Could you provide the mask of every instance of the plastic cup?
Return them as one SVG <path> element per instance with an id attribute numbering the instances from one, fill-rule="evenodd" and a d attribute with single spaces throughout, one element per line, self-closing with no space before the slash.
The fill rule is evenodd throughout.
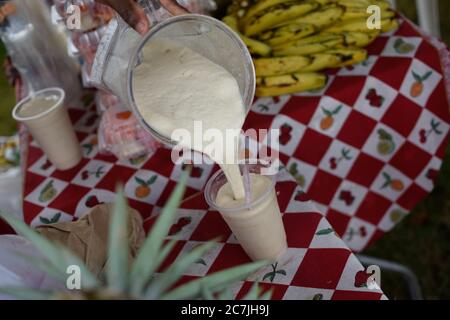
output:
<path id="1" fill-rule="evenodd" d="M 242 203 L 233 207 L 222 207 L 218 205 L 216 200 L 220 189 L 228 182 L 222 170 L 215 173 L 208 182 L 205 189 L 205 199 L 211 208 L 220 212 L 222 216 L 250 258 L 255 261 L 264 260 L 273 262 L 278 260 L 287 250 L 287 241 L 285 232 L 274 186 L 275 181 L 273 176 L 265 176 L 261 175 L 262 171 L 265 167 L 262 163 L 256 164 L 246 164 L 251 174 L 255 174 L 270 180 L 270 182 L 264 190 L 256 195 L 251 201 Z"/>
<path id="2" fill-rule="evenodd" d="M 22 123 L 26 126 L 33 137 L 38 143 L 54 166 L 60 170 L 66 170 L 74 167 L 81 161 L 82 157 L 81 149 L 72 124 L 69 117 L 67 109 L 64 104 L 65 96 L 65 92 L 59 88 L 47 88 L 36 92 L 19 102 L 13 110 L 12 115 L 14 119 Z M 39 105 L 36 104 L 39 100 Z"/>

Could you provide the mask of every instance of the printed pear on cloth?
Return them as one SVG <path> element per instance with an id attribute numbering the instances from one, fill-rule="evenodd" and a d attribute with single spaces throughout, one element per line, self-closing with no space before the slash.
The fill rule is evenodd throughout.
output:
<path id="1" fill-rule="evenodd" d="M 264 129 L 279 128 L 281 132 L 279 150 L 284 169 L 279 173 L 277 185 L 278 198 L 287 233 L 289 250 L 281 260 L 240 283 L 234 289 L 235 296 L 240 297 L 249 289 L 253 281 L 259 281 L 267 288 L 274 288 L 274 299 L 386 299 L 381 290 L 366 285 L 367 274 L 351 250 L 359 251 L 391 229 L 422 199 L 431 191 L 442 162 L 448 138 L 450 121 L 446 79 L 440 53 L 448 53 L 447 49 L 438 49 L 433 41 L 423 36 L 408 21 L 403 21 L 398 30 L 380 37 L 368 48 L 370 56 L 365 63 L 330 73 L 327 86 L 320 91 L 256 100 L 244 128 Z M 97 109 L 93 105 L 87 108 L 70 108 L 70 114 L 85 155 L 77 167 L 65 172 L 57 171 L 34 141 L 29 142 L 22 134 L 22 141 L 26 148 L 24 195 L 24 220 L 33 226 L 78 218 L 98 203 L 113 201 L 117 183 L 124 184 L 129 204 L 142 214 L 149 228 L 179 179 L 183 167 L 172 165 L 169 149 L 161 148 L 153 156 L 124 161 L 98 152 L 96 132 L 98 125 Z M 200 243 L 221 236 L 218 244 L 191 268 L 183 281 L 249 261 L 218 212 L 210 211 L 203 198 L 201 191 L 215 168 L 209 165 L 196 165 L 189 180 L 187 191 L 176 221 L 170 231 L 170 236 L 177 234 L 180 240 L 165 265 Z M 265 141 L 249 143 L 245 154 L 254 156 Z"/>

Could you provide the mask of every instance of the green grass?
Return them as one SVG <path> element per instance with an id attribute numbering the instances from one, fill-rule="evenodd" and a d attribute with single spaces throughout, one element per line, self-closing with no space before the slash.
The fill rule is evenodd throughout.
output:
<path id="1" fill-rule="evenodd" d="M 0 74 L 0 136 L 6 136 L 11 135 L 15 132 L 17 127 L 14 121 L 11 116 L 11 112 L 15 104 L 15 100 L 14 91 L 12 87 L 8 83 L 5 76 L 3 70 Z M 6 54 L 5 50 L 3 46 L 0 41 L 0 67 L 3 66 L 3 62 Z"/>
<path id="2" fill-rule="evenodd" d="M 426 299 L 450 299 L 450 148 L 448 148 L 441 173 L 435 189 L 402 223 L 367 250 L 365 254 L 395 261 L 408 266 L 418 275 Z M 0 135 L 9 135 L 15 131 L 16 125 L 9 114 L 14 106 L 14 93 L 7 83 L 2 72 L 0 72 Z M 408 298 L 406 287 L 400 276 L 382 272 L 382 288 L 390 299 L 403 299 Z M 450 0 L 440 0 L 440 15 L 442 39 L 450 46 Z M 398 0 L 399 10 L 412 20 L 417 22 L 417 15 L 412 0 Z M 5 52 L 0 43 L 0 64 L 4 60 Z"/>

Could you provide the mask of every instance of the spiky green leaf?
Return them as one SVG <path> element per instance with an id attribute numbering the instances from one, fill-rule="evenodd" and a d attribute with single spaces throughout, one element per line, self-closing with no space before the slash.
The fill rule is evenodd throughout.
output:
<path id="1" fill-rule="evenodd" d="M 48 300 L 51 298 L 52 294 L 51 292 L 28 288 L 12 287 L 9 287 L 5 288 L 0 288 L 0 293 L 6 295 L 13 297 L 20 300 Z"/>
<path id="2" fill-rule="evenodd" d="M 176 288 L 170 292 L 162 296 L 162 299 L 171 300 L 191 299 L 198 296 L 204 286 L 209 288 L 214 291 L 220 290 L 233 283 L 244 279 L 254 272 L 267 264 L 265 261 L 260 261 L 239 266 L 224 270 L 196 280 L 194 280 Z"/>
<path id="3" fill-rule="evenodd" d="M 128 265 L 129 253 L 128 230 L 128 207 L 124 196 L 122 187 L 118 187 L 117 194 L 113 209 L 109 231 L 108 244 L 108 260 L 106 272 L 108 287 L 118 292 L 125 292 L 127 289 L 128 283 Z"/>
<path id="4" fill-rule="evenodd" d="M 174 221 L 179 204 L 184 194 L 189 172 L 184 172 L 181 177 L 179 182 L 173 193 L 166 204 L 159 217 L 155 223 L 150 234 L 143 244 L 132 267 L 130 278 L 130 286 L 132 294 L 138 296 L 142 293 L 143 289 L 149 278 L 156 270 L 159 266 L 154 258 L 160 250 L 164 240 L 168 233 Z"/>
<path id="5" fill-rule="evenodd" d="M 255 282 L 249 291 L 243 298 L 242 300 L 257 300 L 259 296 L 260 290 L 258 282 Z"/>
<path id="6" fill-rule="evenodd" d="M 273 289 L 271 289 L 269 290 L 259 297 L 259 300 L 265 300 L 263 301 L 271 300 L 273 293 Z"/>
<path id="7" fill-rule="evenodd" d="M 231 300 L 233 299 L 233 295 L 230 289 L 228 288 L 224 290 L 217 296 L 217 300 Z"/>
<path id="8" fill-rule="evenodd" d="M 147 288 L 145 295 L 146 298 L 151 300 L 156 299 L 162 294 L 171 286 L 182 277 L 183 273 L 193 264 L 203 256 L 206 252 L 212 248 L 216 244 L 213 242 L 209 242 L 196 247 L 187 254 L 183 256 L 178 260 L 175 261 L 171 266 Z"/>

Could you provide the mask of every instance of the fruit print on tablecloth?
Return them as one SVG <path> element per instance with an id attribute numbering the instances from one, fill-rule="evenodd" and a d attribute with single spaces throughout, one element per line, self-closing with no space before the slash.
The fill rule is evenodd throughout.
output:
<path id="1" fill-rule="evenodd" d="M 447 136 L 450 130 L 450 126 L 448 122 L 440 118 L 431 112 L 427 110 L 423 110 L 414 128 L 407 139 L 421 149 L 431 154 L 435 154 L 442 143 Z"/>
<path id="2" fill-rule="evenodd" d="M 393 167 L 389 165 L 385 165 L 385 166 L 381 171 L 378 176 L 374 181 L 370 189 L 374 192 L 392 201 L 395 201 L 401 197 L 402 195 L 411 184 L 412 181 L 408 177 L 398 170 Z"/>
<path id="3" fill-rule="evenodd" d="M 372 76 L 368 76 L 365 83 L 360 95 L 354 105 L 354 109 L 359 111 L 375 120 L 379 121 L 383 116 L 387 110 L 393 103 L 397 95 L 397 91 L 393 88 L 384 82 Z"/>
<path id="4" fill-rule="evenodd" d="M 214 261 L 215 261 L 223 246 L 224 245 L 220 243 L 216 243 L 213 247 L 203 254 L 201 258 L 191 265 L 184 273 L 185 276 L 205 276 Z M 190 241 L 185 243 L 185 244 L 178 255 L 177 259 L 180 259 L 182 256 L 187 254 L 203 243 L 204 242 Z"/>
<path id="5" fill-rule="evenodd" d="M 395 155 L 395 151 L 397 151 L 399 146 L 400 146 L 404 143 L 405 139 L 404 137 L 391 128 L 381 123 L 378 123 L 371 133 L 362 149 L 363 152 L 379 160 L 384 162 L 388 162 Z"/>
<path id="6" fill-rule="evenodd" d="M 49 204 L 64 190 L 67 185 L 67 183 L 58 179 L 48 178 L 42 182 L 35 190 L 25 197 L 25 200 L 30 202 L 39 206 L 45 206 Z"/>
<path id="7" fill-rule="evenodd" d="M 433 188 L 438 177 L 439 172 L 439 168 L 440 168 L 442 164 L 442 160 L 437 158 L 438 157 L 433 157 L 429 163 L 427 167 L 425 167 L 415 180 L 416 183 L 422 188 L 427 191 L 431 192 Z"/>
<path id="8" fill-rule="evenodd" d="M 343 241 L 351 248 L 354 250 L 359 251 L 363 249 L 374 234 L 376 230 L 376 226 L 372 224 L 357 217 L 353 217 L 349 222 L 345 231 L 341 236 Z"/>
<path id="9" fill-rule="evenodd" d="M 419 37 L 401 37 L 393 36 L 395 37 L 390 37 L 382 53 L 383 56 L 390 57 L 414 57 L 419 47 L 423 40 Z"/>
<path id="10" fill-rule="evenodd" d="M 274 119 L 270 128 L 271 129 L 279 129 L 279 150 L 285 154 L 289 155 L 294 152 L 305 131 L 305 126 L 297 121 L 285 115 L 279 114 Z M 270 145 L 267 139 L 267 135 L 263 143 L 265 145 Z"/>
<path id="11" fill-rule="evenodd" d="M 67 222 L 72 221 L 73 218 L 72 215 L 65 213 L 60 210 L 48 208 L 48 209 L 44 214 L 37 216 L 31 221 L 30 225 L 33 227 L 37 227 L 39 226 L 52 224 L 62 222 Z"/>
<path id="12" fill-rule="evenodd" d="M 369 278 L 372 274 L 368 273 L 366 268 L 362 267 L 359 267 L 354 263 L 357 258 L 354 256 L 350 256 L 343 270 L 341 278 L 335 289 L 342 290 L 348 290 L 364 292 L 372 292 L 375 290 L 379 290 L 379 286 L 375 282 L 373 277 L 368 285 Z M 381 284 L 382 287 L 382 281 Z"/>
<path id="13" fill-rule="evenodd" d="M 302 261 L 305 255 L 307 250 L 300 248 L 288 248 L 287 252 L 283 256 L 280 260 L 272 264 L 268 264 L 268 265 L 249 277 L 249 280 L 254 281 L 258 281 L 262 283 L 290 284 Z"/>
<path id="14" fill-rule="evenodd" d="M 334 116 L 337 115 L 342 108 L 342 104 L 340 105 L 339 105 L 333 110 L 329 110 L 324 107 L 321 108 L 324 114 L 322 119 L 320 122 L 320 128 L 322 131 L 326 131 L 330 129 L 334 124 Z"/>
<path id="15" fill-rule="evenodd" d="M 83 157 L 87 158 L 91 158 L 95 156 L 97 152 L 98 148 L 98 138 L 96 134 L 93 134 L 88 136 L 85 140 L 80 143 L 83 155 Z"/>
<path id="16" fill-rule="evenodd" d="M 339 132 L 351 111 L 350 107 L 328 96 L 323 96 L 319 103 L 319 107 L 317 108 L 308 125 L 311 128 L 325 135 L 332 137 L 336 137 L 338 132 Z"/>
<path id="17" fill-rule="evenodd" d="M 332 144 L 331 144 L 326 153 L 319 164 L 319 168 L 327 172 L 342 178 L 346 177 L 351 169 L 360 152 L 359 150 L 337 140 L 333 140 Z"/>
<path id="18" fill-rule="evenodd" d="M 263 276 L 262 280 L 268 280 L 271 282 L 273 282 L 276 276 L 286 276 L 286 271 L 283 269 L 282 268 L 278 268 L 278 262 L 275 262 L 270 265 L 272 269 L 272 270 L 268 272 Z"/>
<path id="19" fill-rule="evenodd" d="M 275 115 L 279 113 L 280 111 L 284 106 L 288 99 L 289 99 L 288 96 L 282 96 L 278 97 L 262 97 L 257 99 L 253 105 L 252 104 L 251 110 L 257 113 Z"/>
<path id="20" fill-rule="evenodd" d="M 104 161 L 96 160 L 92 160 L 85 165 L 79 172 L 72 181 L 72 183 L 90 188 L 95 187 L 100 180 L 106 175 L 113 166 L 113 164 Z"/>
<path id="21" fill-rule="evenodd" d="M 367 188 L 347 180 L 344 180 L 336 191 L 332 200 L 330 203 L 330 207 L 351 216 L 355 213 L 360 205 L 364 199 L 368 191 Z"/>
<path id="22" fill-rule="evenodd" d="M 78 218 L 82 217 L 85 214 L 90 210 L 97 205 L 105 203 L 110 203 L 114 202 L 115 197 L 115 193 L 107 190 L 97 189 L 87 189 L 88 191 L 80 200 L 76 208 L 74 216 Z"/>
<path id="23" fill-rule="evenodd" d="M 406 75 L 402 85 L 399 92 L 419 105 L 423 107 L 427 104 L 429 98 L 436 87 L 441 80 L 442 79 L 442 75 L 438 73 L 433 69 L 427 65 L 417 59 L 413 59 L 410 67 Z"/>
<path id="24" fill-rule="evenodd" d="M 374 66 L 378 59 L 378 56 L 374 55 L 369 55 L 366 61 L 363 62 L 358 64 L 341 68 L 338 72 L 338 75 L 356 75 L 360 75 L 364 76 L 368 75 Z"/>
<path id="25" fill-rule="evenodd" d="M 141 169 L 134 174 L 127 182 L 125 185 L 125 192 L 128 197 L 136 200 L 152 204 L 152 205 L 156 204 L 168 182 L 168 178 L 160 175 L 153 171 Z"/>

